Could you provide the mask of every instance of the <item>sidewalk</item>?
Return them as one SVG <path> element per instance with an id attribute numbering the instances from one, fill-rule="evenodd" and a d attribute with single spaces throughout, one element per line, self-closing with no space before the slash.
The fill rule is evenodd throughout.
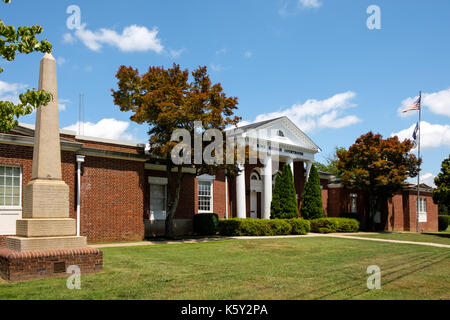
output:
<path id="1" fill-rule="evenodd" d="M 233 237 L 217 237 L 194 239 L 163 241 L 145 241 L 126 243 L 102 244 L 95 244 L 89 245 L 89 247 L 102 249 L 101 248 L 127 247 L 144 246 L 160 245 L 173 244 L 189 244 L 233 240 L 260 240 L 283 239 L 305 238 L 324 237 L 358 240 L 382 242 L 403 244 L 407 244 L 446 248 L 450 248 L 450 245 L 422 242 L 417 242 L 397 240 L 370 238 L 359 237 L 356 235 L 369 235 L 375 233 L 364 233 L 359 233 L 321 234 L 296 235 L 263 237 L 253 236 Z"/>

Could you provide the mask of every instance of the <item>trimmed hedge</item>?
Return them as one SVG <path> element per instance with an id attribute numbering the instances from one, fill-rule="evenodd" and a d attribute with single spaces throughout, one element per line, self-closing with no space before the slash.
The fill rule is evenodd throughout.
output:
<path id="1" fill-rule="evenodd" d="M 299 235 L 303 235 L 308 233 L 310 228 L 309 222 L 302 219 L 292 219 L 288 220 L 276 219 L 270 220 L 248 219 L 231 219 L 227 220 L 219 220 L 219 233 L 223 236 L 265 236 L 288 235 L 292 234 Z"/>
<path id="2" fill-rule="evenodd" d="M 338 225 L 337 221 L 329 219 L 330 218 L 322 218 L 318 219 L 315 219 L 311 221 L 311 231 L 314 233 L 333 233 L 337 232 L 338 226 Z"/>
<path id="3" fill-rule="evenodd" d="M 334 233 L 339 232 L 348 233 L 357 232 L 360 227 L 360 223 L 356 219 L 340 218 L 322 218 L 316 219 L 311 221 L 311 231 L 315 233 Z"/>
<path id="4" fill-rule="evenodd" d="M 438 227 L 439 231 L 446 231 L 449 226 L 450 220 L 450 216 L 444 215 L 439 215 L 438 218 Z"/>
<path id="5" fill-rule="evenodd" d="M 306 220 L 302 219 L 289 219 L 291 220 L 286 220 L 291 224 L 292 228 L 291 234 L 294 235 L 305 235 L 309 233 L 311 231 L 310 222 Z"/>
<path id="6" fill-rule="evenodd" d="M 219 226 L 219 219 L 217 214 L 211 213 L 207 213 L 203 214 L 198 214 L 194 215 L 193 223 L 193 227 L 194 231 L 196 234 L 204 236 L 213 235 L 217 234 Z"/>

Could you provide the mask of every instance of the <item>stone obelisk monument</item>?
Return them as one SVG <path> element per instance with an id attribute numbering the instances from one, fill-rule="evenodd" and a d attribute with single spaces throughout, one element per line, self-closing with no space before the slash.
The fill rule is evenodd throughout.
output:
<path id="1" fill-rule="evenodd" d="M 39 88 L 52 94 L 53 98 L 50 103 L 37 109 L 33 157 L 32 178 L 28 185 L 24 187 L 22 219 L 17 221 L 16 230 L 16 236 L 7 238 L 6 243 L 7 249 L 0 252 L 0 275 L 9 280 L 22 280 L 51 277 L 58 273 L 63 273 L 69 265 L 79 265 L 83 273 L 102 271 L 102 252 L 96 249 L 87 248 L 86 237 L 76 236 L 76 221 L 70 218 L 69 187 L 62 179 L 61 155 L 58 107 L 56 64 L 54 57 L 50 54 L 46 54 L 42 59 L 40 65 Z"/>
<path id="2" fill-rule="evenodd" d="M 56 62 L 51 54 L 47 54 L 42 58 L 40 66 L 39 88 L 53 94 L 53 100 L 46 106 L 37 109 L 32 172 L 32 180 L 24 189 L 23 209 L 22 220 L 17 220 L 17 237 L 7 238 L 6 242 L 7 248 L 19 252 L 54 249 L 69 249 L 86 247 L 86 237 L 76 237 L 76 221 L 69 218 L 69 187 L 62 179 L 61 157 L 59 125 L 56 67 Z"/>

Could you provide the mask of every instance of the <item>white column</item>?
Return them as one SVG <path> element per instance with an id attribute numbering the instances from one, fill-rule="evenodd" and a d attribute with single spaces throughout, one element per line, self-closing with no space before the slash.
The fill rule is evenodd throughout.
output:
<path id="1" fill-rule="evenodd" d="M 246 219 L 247 216 L 246 211 L 246 197 L 245 176 L 245 166 L 243 165 L 239 165 L 239 169 L 241 170 L 236 179 L 236 200 L 237 214 L 237 218 L 244 219 Z"/>
<path id="2" fill-rule="evenodd" d="M 272 158 L 269 154 L 265 160 L 265 166 L 263 171 L 264 187 L 264 193 L 263 191 L 264 196 L 263 217 L 263 219 L 270 219 L 271 213 L 272 192 L 273 188 L 272 179 L 273 175 L 272 174 Z"/>
<path id="3" fill-rule="evenodd" d="M 294 178 L 295 177 L 294 174 L 294 161 L 291 157 L 287 162 L 286 164 L 290 166 L 291 167 L 291 171 Z"/>
<path id="4" fill-rule="evenodd" d="M 77 236 L 80 236 L 81 232 L 81 165 L 85 160 L 85 156 L 79 155 L 76 156 L 77 168 L 77 221 L 76 219 L 77 226 L 76 224 L 77 230 Z"/>
<path id="5" fill-rule="evenodd" d="M 310 180 L 309 179 L 310 174 L 313 163 L 312 161 L 306 161 L 306 181 Z"/>

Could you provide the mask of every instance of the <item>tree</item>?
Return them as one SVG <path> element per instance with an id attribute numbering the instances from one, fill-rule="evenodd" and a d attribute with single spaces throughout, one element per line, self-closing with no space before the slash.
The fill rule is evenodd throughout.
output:
<path id="1" fill-rule="evenodd" d="M 322 195 L 322 191 L 320 187 L 320 178 L 317 170 L 315 165 L 312 165 L 309 178 L 305 185 L 304 191 L 302 196 L 301 215 L 304 219 L 311 220 L 325 217 L 323 208 Z"/>
<path id="2" fill-rule="evenodd" d="M 275 182 L 271 207 L 271 219 L 290 219 L 299 217 L 299 211 L 298 209 L 296 193 L 292 171 L 290 165 L 284 165 L 281 176 L 278 173 Z"/>
<path id="3" fill-rule="evenodd" d="M 346 151 L 346 147 L 336 147 L 334 153 L 330 156 L 329 156 L 325 159 L 325 163 L 316 162 L 315 164 L 318 170 L 318 171 L 327 172 L 336 175 L 340 174 L 337 168 L 338 158 L 337 153 L 340 152 Z"/>
<path id="4" fill-rule="evenodd" d="M 450 203 L 450 154 L 449 157 L 445 159 L 442 163 L 441 171 L 435 179 L 436 188 L 433 193 L 433 199 L 435 203 L 439 205 L 439 213 L 443 215 L 449 215 Z"/>
<path id="5" fill-rule="evenodd" d="M 43 32 L 43 28 L 38 25 L 30 27 L 23 26 L 16 28 L 11 25 L 6 25 L 0 19 L 0 57 L 8 61 L 14 61 L 17 53 L 25 54 L 29 54 L 33 52 L 51 53 L 52 49 L 52 45 L 46 40 L 38 41 L 35 37 Z M 37 107 L 47 105 L 52 99 L 52 95 L 46 91 L 33 89 L 19 95 L 19 99 L 20 103 L 16 104 L 10 101 L 0 101 L 0 132 L 7 132 L 19 125 L 17 119 L 21 116 L 31 114 Z M 8 4 L 12 0 L 3 0 L 3 2 Z M 0 68 L 0 74 L 4 70 Z"/>
<path id="6" fill-rule="evenodd" d="M 190 141 L 194 141 L 199 130 L 203 132 L 208 129 L 218 129 L 222 134 L 226 127 L 232 125 L 236 126 L 240 119 L 234 116 L 234 111 L 237 107 L 238 101 L 236 97 L 227 97 L 220 84 L 212 84 L 206 67 L 200 67 L 191 73 L 193 81 L 189 82 L 189 71 L 180 69 L 180 65 L 174 64 L 172 68 L 166 69 L 162 67 L 150 67 L 147 73 L 140 75 L 136 68 L 121 66 L 117 72 L 118 90 L 112 90 L 115 104 L 120 107 L 121 111 L 132 112 L 131 120 L 140 124 L 145 123 L 149 125 L 149 138 L 152 154 L 166 163 L 168 182 L 167 193 L 166 237 L 173 238 L 173 219 L 179 202 L 183 172 L 183 163 L 175 164 L 171 156 L 173 150 L 180 141 L 172 141 L 172 133 L 179 129 L 186 130 L 190 136 Z M 192 167 L 196 168 L 198 174 L 217 172 L 219 170 L 225 170 L 229 176 L 236 175 L 240 170 L 234 165 L 227 165 L 218 163 L 208 164 L 204 162 L 190 161 Z M 197 154 L 195 148 L 189 144 L 189 149 L 182 155 L 191 159 Z M 172 186 L 171 175 L 172 169 L 176 169 L 175 178 L 176 183 Z M 201 121 L 201 128 L 195 128 L 195 121 Z"/>
<path id="7" fill-rule="evenodd" d="M 413 142 L 409 139 L 400 142 L 397 136 L 385 139 L 379 134 L 375 134 L 369 132 L 356 140 L 355 144 L 350 147 L 348 151 L 342 151 L 338 152 L 339 161 L 337 166 L 340 174 L 342 184 L 349 189 L 365 192 L 368 199 L 369 218 L 368 222 L 371 229 L 374 228 L 373 218 L 377 210 L 381 204 L 381 200 L 392 197 L 394 193 L 400 190 L 408 177 L 416 177 L 418 173 L 418 167 L 422 161 L 409 152 L 413 149 Z"/>

